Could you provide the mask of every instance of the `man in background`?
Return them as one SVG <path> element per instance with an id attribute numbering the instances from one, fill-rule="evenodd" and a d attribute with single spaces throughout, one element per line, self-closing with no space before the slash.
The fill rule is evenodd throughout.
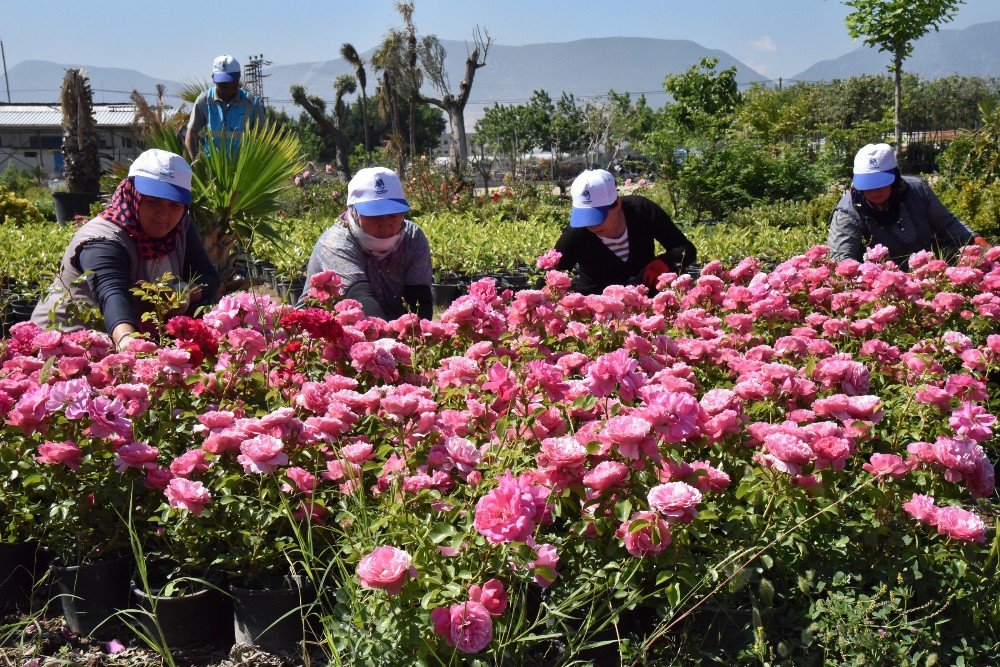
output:
<path id="1" fill-rule="evenodd" d="M 212 78 L 215 85 L 199 95 L 190 116 L 185 139 L 185 146 L 189 160 L 193 161 L 198 155 L 198 137 L 204 130 L 203 150 L 207 150 L 209 145 L 214 144 L 216 149 L 227 148 L 235 153 L 238 149 L 243 131 L 247 128 L 263 122 L 265 116 L 264 107 L 260 99 L 240 87 L 241 69 L 240 63 L 230 55 L 221 55 L 213 61 Z"/>

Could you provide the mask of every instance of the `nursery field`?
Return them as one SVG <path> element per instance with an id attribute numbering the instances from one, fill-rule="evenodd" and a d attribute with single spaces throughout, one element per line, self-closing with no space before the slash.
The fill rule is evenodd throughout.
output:
<path id="1" fill-rule="evenodd" d="M 577 295 L 549 252 L 532 262 L 522 290 L 489 277 L 476 280 L 432 321 L 365 319 L 357 303 L 341 298 L 338 276 L 320 273 L 308 287 L 307 307 L 297 310 L 257 291 L 230 294 L 197 318 L 167 316 L 159 302 L 156 334 L 118 354 L 103 333 L 44 331 L 28 323 L 14 325 L 0 350 L 0 401 L 4 418 L 0 451 L 1 659 L 14 664 L 573 664 L 993 664 L 1000 659 L 994 470 L 997 376 L 1000 365 L 1000 249 L 967 248 L 955 266 L 921 253 L 903 273 L 876 248 L 861 262 L 833 263 L 801 226 L 781 243 L 803 245 L 781 257 L 710 261 L 767 241 L 720 227 L 692 228 L 704 263 L 697 275 L 665 276 L 652 296 L 644 287 L 611 287 L 601 295 Z M 535 229 L 541 251 L 549 244 L 544 226 Z"/>

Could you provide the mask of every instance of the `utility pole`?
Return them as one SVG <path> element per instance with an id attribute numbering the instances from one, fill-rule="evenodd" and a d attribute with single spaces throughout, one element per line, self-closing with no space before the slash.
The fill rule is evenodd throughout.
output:
<path id="1" fill-rule="evenodd" d="M 11 104 L 11 98 L 9 85 L 9 81 L 7 73 L 5 54 L 2 41 L 0 41 L 0 58 L 2 58 L 3 67 L 6 90 L 7 96 L 7 102 Z"/>
<path id="2" fill-rule="evenodd" d="M 263 94 L 263 79 L 270 75 L 263 73 L 263 67 L 273 64 L 269 61 L 264 60 L 263 54 L 249 56 L 247 64 L 244 67 L 244 72 L 243 76 L 244 84 L 250 94 L 259 98 L 266 107 L 267 99 Z"/>

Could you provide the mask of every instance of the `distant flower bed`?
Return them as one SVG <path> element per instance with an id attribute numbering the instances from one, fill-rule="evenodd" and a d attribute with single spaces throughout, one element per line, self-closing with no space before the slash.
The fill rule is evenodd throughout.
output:
<path id="1" fill-rule="evenodd" d="M 539 258 L 544 287 L 512 293 L 481 279 L 434 321 L 367 319 L 330 272 L 315 276 L 303 311 L 246 292 L 227 296 L 201 319 L 173 318 L 158 341 L 139 341 L 117 354 L 103 333 L 43 331 L 31 324 L 17 325 L 3 348 L 0 399 L 5 417 L 0 455 L 0 538 L 50 544 L 64 561 L 90 561 L 127 550 L 126 516 L 141 534 L 147 553 L 175 564 L 175 574 L 219 573 L 240 584 L 264 583 L 294 568 L 317 580 L 328 654 L 394 665 L 476 653 L 495 663 L 577 655 L 595 640 L 636 659 L 668 645 L 690 658 L 717 629 L 701 612 L 710 607 L 747 615 L 734 640 L 747 655 L 807 656 L 836 644 L 835 626 L 890 639 L 842 650 L 876 660 L 961 637 L 995 637 L 996 584 L 988 543 L 994 540 L 994 375 L 1000 367 L 1000 249 L 968 248 L 956 267 L 919 253 L 904 274 L 875 250 L 862 262 L 833 263 L 819 245 L 765 273 L 752 257 L 729 269 L 713 261 L 697 277 L 665 275 L 654 297 L 643 287 L 610 287 L 602 295 L 573 294 L 553 252 Z M 871 605 L 831 611 L 835 601 L 869 594 Z"/>

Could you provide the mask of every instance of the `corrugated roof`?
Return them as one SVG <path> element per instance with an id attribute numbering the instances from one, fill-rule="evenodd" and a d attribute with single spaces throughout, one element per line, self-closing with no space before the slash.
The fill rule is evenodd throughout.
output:
<path id="1" fill-rule="evenodd" d="M 57 127 L 61 126 L 62 113 L 59 103 L 47 104 L 8 104 L 0 103 L 0 128 L 30 128 Z M 127 127 L 133 125 L 136 109 L 132 103 L 112 103 L 110 104 L 94 104 L 94 113 L 97 127 Z"/>

